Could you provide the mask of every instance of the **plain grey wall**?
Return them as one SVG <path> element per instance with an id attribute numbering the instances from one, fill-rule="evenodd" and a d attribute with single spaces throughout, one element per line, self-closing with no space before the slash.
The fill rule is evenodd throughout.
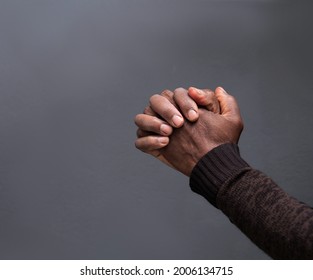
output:
<path id="1" fill-rule="evenodd" d="M 313 121 L 312 114 L 313 102 L 312 5 L 299 1 L 244 1 L 104 0 L 34 1 L 0 0 L 0 259 L 263 259 L 269 258 L 246 238 L 225 216 L 199 196 L 191 192 L 188 185 L 188 179 L 134 148 L 135 133 L 134 116 L 142 111 L 151 95 L 167 88 L 195 86 L 213 88 L 221 84 L 238 99 L 245 122 L 245 129 L 240 144 L 243 157 L 253 166 L 264 171 L 292 195 L 312 205 L 313 157 Z"/>

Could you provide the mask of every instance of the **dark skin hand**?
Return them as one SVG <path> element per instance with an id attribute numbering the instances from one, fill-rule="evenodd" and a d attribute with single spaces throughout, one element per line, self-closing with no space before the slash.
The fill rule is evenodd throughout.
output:
<path id="1" fill-rule="evenodd" d="M 165 90 L 160 94 L 155 94 L 150 99 L 150 105 L 146 107 L 143 114 L 138 114 L 135 118 L 135 122 L 138 127 L 137 134 L 138 139 L 136 140 L 135 144 L 137 148 L 144 152 L 154 156 L 169 166 L 173 167 L 163 156 L 159 151 L 169 143 L 169 137 L 172 133 L 174 129 L 183 126 L 186 121 L 195 122 L 199 116 L 199 110 L 198 105 L 200 105 L 215 113 L 219 113 L 220 111 L 219 103 L 213 91 L 208 89 L 200 90 L 192 87 L 187 90 L 183 88 L 178 88 L 173 91 Z M 192 94 L 195 98 L 191 98 Z"/>
<path id="2" fill-rule="evenodd" d="M 243 123 L 240 114 L 239 108 L 235 99 L 220 87 L 215 90 L 215 96 L 219 103 L 220 114 L 209 111 L 206 109 L 198 109 L 199 117 L 196 122 L 185 121 L 180 128 L 174 129 L 170 137 L 170 141 L 161 148 L 158 149 L 154 146 L 153 154 L 167 164 L 173 167 L 187 176 L 190 176 L 192 170 L 196 164 L 207 152 L 220 145 L 226 143 L 238 143 L 243 127 Z M 206 95 L 192 90 L 188 95 L 190 99 L 194 99 L 198 102 Z M 140 146 L 142 138 L 149 137 L 147 130 L 145 136 L 138 136 L 136 143 L 139 142 L 138 148 L 144 151 L 150 150 L 149 142 L 146 142 L 145 150 Z M 173 99 L 175 101 L 175 92 Z M 147 128 L 138 126 L 141 128 Z"/>

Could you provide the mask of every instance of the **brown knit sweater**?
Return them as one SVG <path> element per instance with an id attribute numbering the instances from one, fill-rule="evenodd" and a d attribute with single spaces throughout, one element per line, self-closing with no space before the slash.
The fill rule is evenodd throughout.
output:
<path id="1" fill-rule="evenodd" d="M 190 185 L 193 191 L 203 196 L 216 207 L 223 211 L 236 226 L 254 242 L 257 246 L 263 250 L 270 256 L 275 259 L 313 259 L 313 209 L 305 204 L 291 197 L 285 192 L 267 176 L 261 172 L 251 168 L 240 156 L 238 146 L 234 144 L 223 144 L 206 154 L 197 164 L 193 170 L 190 179 Z"/>

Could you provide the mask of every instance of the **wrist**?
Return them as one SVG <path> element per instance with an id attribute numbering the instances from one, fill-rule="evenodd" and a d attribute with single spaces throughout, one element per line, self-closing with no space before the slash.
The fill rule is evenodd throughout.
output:
<path id="1" fill-rule="evenodd" d="M 191 173 L 190 180 L 190 186 L 193 191 L 203 196 L 212 204 L 216 207 L 216 197 L 220 187 L 230 178 L 235 175 L 241 170 L 250 166 L 240 157 L 239 148 L 236 144 L 231 143 L 227 143 L 216 147 L 210 151 L 200 159 L 196 165 L 193 169 Z"/>

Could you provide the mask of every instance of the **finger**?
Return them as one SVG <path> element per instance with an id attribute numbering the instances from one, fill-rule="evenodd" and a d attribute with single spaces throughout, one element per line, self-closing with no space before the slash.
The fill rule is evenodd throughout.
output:
<path id="1" fill-rule="evenodd" d="M 135 118 L 135 124 L 141 129 L 148 132 L 153 132 L 162 135 L 170 135 L 172 132 L 172 127 L 162 120 L 154 116 L 152 116 L 144 114 L 137 114 Z"/>
<path id="2" fill-rule="evenodd" d="M 212 111 L 214 113 L 220 113 L 220 108 L 219 103 L 213 91 L 209 89 L 199 89 L 194 87 L 190 87 L 188 90 L 188 93 L 191 98 L 196 102 L 196 104 L 203 106 L 210 111 Z"/>
<path id="3" fill-rule="evenodd" d="M 236 120 L 240 122 L 242 122 L 240 111 L 238 104 L 235 98 L 227 93 L 222 87 L 219 87 L 215 89 L 216 96 L 220 104 L 221 112 L 221 114 L 227 117 L 229 116 L 230 117 L 234 120 Z"/>
<path id="4" fill-rule="evenodd" d="M 160 116 L 169 124 L 174 127 L 180 127 L 184 124 L 184 120 L 181 114 L 178 110 L 166 97 L 156 94 L 157 95 L 153 95 L 150 99 L 150 106 L 154 112 L 158 114 Z"/>
<path id="5" fill-rule="evenodd" d="M 188 91 L 186 89 L 182 88 L 178 88 L 174 90 L 174 100 L 177 105 L 182 113 L 188 120 L 193 122 L 197 120 L 199 116 L 198 113 L 198 107 L 194 100 L 188 95 Z"/>
<path id="6" fill-rule="evenodd" d="M 169 139 L 168 137 L 160 136 L 145 136 L 147 137 L 138 138 L 136 139 L 135 144 L 136 148 L 142 151 L 147 153 L 152 151 L 155 150 L 160 149 L 164 147 L 169 143 Z"/>

